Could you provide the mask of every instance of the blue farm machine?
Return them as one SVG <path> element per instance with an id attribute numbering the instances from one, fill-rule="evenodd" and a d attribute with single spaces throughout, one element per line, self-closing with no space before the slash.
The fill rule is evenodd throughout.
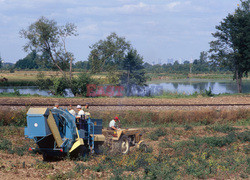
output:
<path id="1" fill-rule="evenodd" d="M 65 109 L 34 108 L 30 108 L 27 113 L 27 127 L 25 127 L 25 137 L 29 138 L 34 140 L 37 145 L 37 148 L 30 148 L 30 150 L 38 151 L 43 154 L 44 160 L 48 160 L 54 157 L 62 157 L 68 155 L 68 154 L 73 157 L 76 156 L 84 156 L 89 153 L 100 153 L 100 148 L 103 144 L 107 144 L 111 151 L 116 150 L 122 154 L 128 154 L 130 146 L 136 146 L 142 149 L 146 149 L 146 145 L 144 143 L 141 139 L 142 135 L 138 129 L 122 129 L 117 131 L 109 130 L 103 130 L 102 119 L 98 119 L 88 118 L 83 117 L 78 120 Z"/>

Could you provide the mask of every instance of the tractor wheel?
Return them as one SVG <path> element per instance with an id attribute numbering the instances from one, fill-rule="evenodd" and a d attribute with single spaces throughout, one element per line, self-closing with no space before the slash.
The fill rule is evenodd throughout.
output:
<path id="1" fill-rule="evenodd" d="M 119 145 L 118 149 L 119 147 L 119 152 L 122 154 L 128 154 L 129 153 L 130 145 L 129 141 L 127 136 L 122 136 L 119 141 L 119 143 L 118 141 Z"/>

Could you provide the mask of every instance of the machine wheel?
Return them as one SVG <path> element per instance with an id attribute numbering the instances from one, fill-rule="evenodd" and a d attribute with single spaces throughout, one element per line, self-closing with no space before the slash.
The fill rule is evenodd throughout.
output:
<path id="1" fill-rule="evenodd" d="M 54 157 L 47 154 L 48 153 L 43 153 L 43 161 L 50 161 L 54 159 Z"/>
<path id="2" fill-rule="evenodd" d="M 119 148 L 119 152 L 122 154 L 128 154 L 129 153 L 130 145 L 129 141 L 127 136 L 122 136 L 118 142 L 119 143 L 119 147 L 117 148 Z"/>

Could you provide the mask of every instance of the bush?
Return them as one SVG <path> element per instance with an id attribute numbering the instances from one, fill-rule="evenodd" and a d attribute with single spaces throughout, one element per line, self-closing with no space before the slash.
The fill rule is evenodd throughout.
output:
<path id="1" fill-rule="evenodd" d="M 17 111 L 13 111 L 5 110 L 0 111 L 0 126 L 7 126 L 11 125 L 18 126 L 25 126 L 27 124 L 26 121 L 26 117 L 27 109 L 24 110 Z"/>
<path id="2" fill-rule="evenodd" d="M 5 139 L 0 139 L 0 150 L 11 150 L 12 148 L 12 144 L 9 140 Z"/>
<path id="3" fill-rule="evenodd" d="M 225 133 L 229 133 L 233 131 L 237 130 L 239 129 L 228 125 L 216 125 L 212 126 L 209 128 L 215 131 Z"/>
<path id="4" fill-rule="evenodd" d="M 90 84 L 98 84 L 98 83 L 95 79 L 91 78 L 92 77 L 88 74 L 86 73 L 82 73 L 80 74 L 79 74 L 77 78 L 73 78 L 72 81 L 71 89 L 72 93 L 76 96 L 86 96 L 87 92 L 87 85 Z"/>
<path id="5" fill-rule="evenodd" d="M 246 132 L 239 133 L 237 136 L 238 139 L 243 142 L 249 142 L 250 140 L 250 131 L 244 131 Z"/>

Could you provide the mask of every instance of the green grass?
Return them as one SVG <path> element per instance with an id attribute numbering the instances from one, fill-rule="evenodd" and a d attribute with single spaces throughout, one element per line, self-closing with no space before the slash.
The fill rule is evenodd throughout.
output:
<path id="1" fill-rule="evenodd" d="M 165 129 L 161 128 L 159 128 L 157 129 L 149 134 L 148 133 L 148 138 L 154 141 L 156 141 L 160 138 L 159 137 L 165 136 L 167 134 Z"/>

